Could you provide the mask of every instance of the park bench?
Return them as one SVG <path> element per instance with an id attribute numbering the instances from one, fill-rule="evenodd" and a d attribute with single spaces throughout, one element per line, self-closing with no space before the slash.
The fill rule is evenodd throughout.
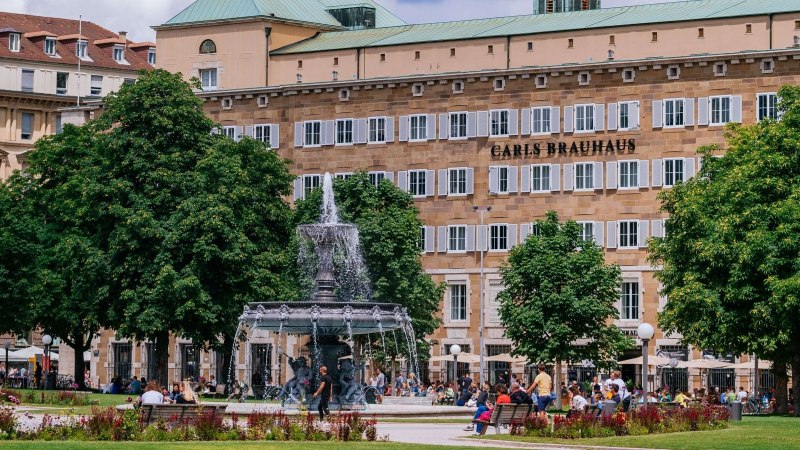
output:
<path id="1" fill-rule="evenodd" d="M 202 393 L 202 397 L 207 398 L 209 397 L 214 398 L 222 398 L 226 397 L 225 390 L 226 385 L 223 383 L 218 383 L 214 390 L 212 391 Z"/>
<path id="2" fill-rule="evenodd" d="M 205 414 L 210 414 L 213 416 L 224 415 L 228 404 L 144 404 L 139 408 L 142 422 L 146 425 L 150 424 L 161 419 L 166 421 L 176 419 L 181 420 L 194 419 Z"/>
<path id="3" fill-rule="evenodd" d="M 473 423 L 478 423 L 483 424 L 480 435 L 485 435 L 489 425 L 495 427 L 496 434 L 500 434 L 500 427 L 509 425 L 518 422 L 523 422 L 532 412 L 533 405 L 525 404 L 502 404 L 496 406 L 491 415 L 490 419 L 486 421 L 473 420 Z"/>

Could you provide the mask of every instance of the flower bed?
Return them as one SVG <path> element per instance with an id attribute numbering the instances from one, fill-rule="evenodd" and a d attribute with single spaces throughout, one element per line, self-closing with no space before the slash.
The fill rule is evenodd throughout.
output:
<path id="1" fill-rule="evenodd" d="M 561 415 L 555 415 L 552 424 L 536 416 L 531 416 L 522 423 L 512 426 L 511 434 L 539 437 L 549 437 L 567 439 L 638 435 L 719 429 L 728 427 L 729 412 L 727 408 L 720 406 L 712 406 L 666 409 L 648 405 L 627 413 L 620 412 L 607 416 L 598 416 L 590 413 L 573 415 L 568 418 Z"/>

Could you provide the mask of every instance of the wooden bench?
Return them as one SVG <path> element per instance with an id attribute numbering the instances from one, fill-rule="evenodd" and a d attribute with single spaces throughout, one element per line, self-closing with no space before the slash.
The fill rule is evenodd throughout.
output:
<path id="1" fill-rule="evenodd" d="M 213 416 L 224 415 L 228 404 L 144 404 L 139 408 L 142 421 L 145 425 L 149 425 L 157 420 L 162 419 L 166 421 L 175 418 L 179 420 L 189 419 L 193 419 L 205 414 L 210 414 Z"/>
<path id="2" fill-rule="evenodd" d="M 209 397 L 214 398 L 224 398 L 225 396 L 225 389 L 226 385 L 223 383 L 218 383 L 214 391 L 211 391 L 207 393 L 203 392 L 202 397 L 207 398 Z"/>
<path id="3" fill-rule="evenodd" d="M 496 406 L 491 415 L 490 419 L 486 421 L 473 420 L 473 423 L 482 424 L 481 435 L 485 435 L 489 425 L 495 427 L 496 434 L 500 434 L 500 427 L 512 424 L 518 421 L 524 421 L 532 413 L 533 405 L 525 404 L 502 404 Z"/>

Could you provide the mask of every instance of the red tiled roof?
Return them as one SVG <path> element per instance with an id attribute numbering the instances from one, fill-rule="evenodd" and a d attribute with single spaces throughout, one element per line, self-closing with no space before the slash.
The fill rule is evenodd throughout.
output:
<path id="1" fill-rule="evenodd" d="M 74 42 L 70 46 L 63 41 L 71 39 L 78 39 L 79 25 L 79 20 L 57 18 L 0 12 L 0 23 L 6 28 L 12 28 L 22 34 L 21 39 L 21 47 L 19 52 L 12 52 L 8 47 L 8 38 L 4 36 L 0 45 L 0 58 L 69 65 L 78 65 L 78 59 L 74 52 Z M 84 21 L 82 25 L 81 34 L 88 43 L 88 55 L 93 61 L 81 61 L 82 66 L 115 69 L 125 71 L 131 71 L 154 68 L 147 62 L 146 55 L 142 56 L 133 51 L 125 51 L 125 58 L 129 65 L 120 64 L 115 61 L 109 48 L 102 48 L 95 45 L 95 41 L 119 39 L 119 35 L 91 22 Z M 46 32 L 59 37 L 56 47 L 56 51 L 60 58 L 54 58 L 45 54 L 41 46 L 30 39 L 41 39 L 46 35 L 39 32 Z"/>

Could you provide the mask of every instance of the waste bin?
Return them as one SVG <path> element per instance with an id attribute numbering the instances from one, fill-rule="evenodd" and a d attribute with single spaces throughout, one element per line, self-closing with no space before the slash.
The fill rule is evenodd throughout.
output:
<path id="1" fill-rule="evenodd" d="M 734 421 L 742 421 L 742 408 L 743 406 L 741 402 L 737 401 L 729 404 L 729 408 L 730 416 L 729 420 Z"/>
<path id="2" fill-rule="evenodd" d="M 45 389 L 48 390 L 54 390 L 56 389 L 56 385 L 57 375 L 55 372 L 50 372 L 46 375 L 45 384 Z"/>
<path id="3" fill-rule="evenodd" d="M 617 402 L 615 402 L 610 400 L 606 400 L 601 402 L 602 406 L 602 415 L 605 416 L 609 416 L 613 415 L 616 410 L 617 406 Z"/>

